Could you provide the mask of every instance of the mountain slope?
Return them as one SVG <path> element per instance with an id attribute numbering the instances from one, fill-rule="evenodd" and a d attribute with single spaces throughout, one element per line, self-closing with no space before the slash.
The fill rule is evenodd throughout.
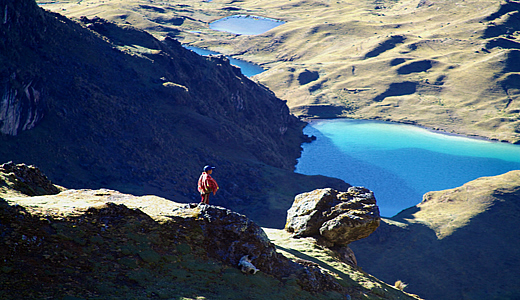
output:
<path id="1" fill-rule="evenodd" d="M 119 23 L 128 23 L 162 36 L 178 36 L 182 42 L 210 49 L 262 64 L 270 70 L 254 77 L 287 101 L 292 112 L 303 117 L 343 117 L 386 120 L 416 124 L 447 131 L 513 142 L 520 141 L 519 61 L 520 45 L 518 41 L 520 29 L 518 1 L 471 0 L 462 2 L 417 0 L 373 1 L 344 0 L 340 1 L 210 1 L 206 2 L 182 1 L 156 3 L 144 5 L 140 1 L 128 0 L 117 3 L 97 0 L 87 1 L 62 1 L 45 7 L 76 17 L 100 15 Z M 240 36 L 209 30 L 208 23 L 222 17 L 236 14 L 257 15 L 285 20 L 285 24 L 258 36 Z M 311 80 L 298 80 L 307 73 L 315 74 Z"/>
<path id="2" fill-rule="evenodd" d="M 369 237 L 351 244 L 359 263 L 367 271 L 388 282 L 399 279 L 408 284 L 407 291 L 419 294 L 427 299 L 518 299 L 520 295 L 520 274 L 518 269 L 520 253 L 519 247 L 520 233 L 516 228 L 520 207 L 520 171 L 512 171 L 505 174 L 493 177 L 484 177 L 470 182 L 458 188 L 442 191 L 430 192 L 424 195 L 423 202 L 402 212 L 391 219 L 383 220 L 380 227 Z"/>
<path id="3" fill-rule="evenodd" d="M 26 162 L 39 165 L 53 181 L 67 187 L 107 187 L 138 194 L 156 194 L 180 201 L 198 201 L 196 182 L 204 164 L 214 164 L 217 168 L 215 176 L 223 188 L 212 201 L 248 214 L 263 225 L 283 226 L 285 211 L 290 205 L 294 194 L 321 186 L 333 185 L 346 186 L 340 181 L 319 177 L 311 178 L 292 173 L 304 137 L 301 132 L 303 124 L 290 114 L 285 102 L 275 97 L 272 92 L 246 78 L 224 58 L 215 57 L 203 58 L 183 48 L 173 38 L 160 42 L 147 33 L 127 26 L 120 27 L 99 18 L 83 18 L 79 24 L 58 14 L 45 11 L 30 0 L 11 0 L 2 5 L 3 22 L 0 28 L 0 80 L 2 96 L 0 106 L 0 161 Z M 285 178 L 283 192 L 265 193 L 263 189 L 280 183 L 279 178 Z"/>
<path id="4" fill-rule="evenodd" d="M 290 260 L 280 253 L 261 228 L 245 216 L 218 206 L 181 204 L 155 196 L 135 196 L 105 189 L 93 190 L 69 190 L 55 186 L 34 166 L 2 164 L 0 168 L 0 280 L 1 284 L 0 297 L 4 299 L 372 299 L 417 299 L 343 262 L 330 251 L 316 245 L 311 253 L 277 239 L 277 247 L 292 247 L 291 255 L 305 252 L 324 261 L 318 264 L 305 260 Z M 257 272 L 241 271 L 239 263 L 245 255 L 249 256 Z M 271 234 L 282 231 L 270 229 Z M 312 244 L 304 238 L 303 244 Z"/>

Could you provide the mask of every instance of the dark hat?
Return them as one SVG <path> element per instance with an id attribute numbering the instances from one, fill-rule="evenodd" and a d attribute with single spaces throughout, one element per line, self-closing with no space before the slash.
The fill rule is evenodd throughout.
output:
<path id="1" fill-rule="evenodd" d="M 204 172 L 208 172 L 207 171 L 215 169 L 215 167 L 208 165 L 207 164 L 204 168 Z"/>

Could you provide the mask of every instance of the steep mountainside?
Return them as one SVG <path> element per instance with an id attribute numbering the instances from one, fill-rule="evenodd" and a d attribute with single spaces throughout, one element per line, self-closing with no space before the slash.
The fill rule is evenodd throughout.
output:
<path id="1" fill-rule="evenodd" d="M 303 124 L 290 114 L 287 105 L 270 91 L 246 78 L 224 58 L 216 57 L 203 58 L 185 49 L 173 39 L 159 41 L 147 33 L 127 26 L 120 27 L 99 18 L 82 18 L 81 22 L 72 21 L 58 14 L 45 11 L 37 6 L 34 0 L 2 0 L 0 30 L 0 161 L 24 162 L 39 165 L 55 183 L 68 187 L 106 187 L 139 194 L 155 194 L 179 201 L 198 201 L 196 182 L 204 164 L 214 164 L 217 168 L 214 175 L 223 188 L 212 201 L 245 213 L 264 225 L 283 227 L 285 212 L 296 193 L 323 186 L 336 185 L 345 186 L 343 182 L 317 177 L 313 178 L 292 174 L 299 152 L 299 145 L 304 139 L 301 130 Z"/>
<path id="2" fill-rule="evenodd" d="M 367 271 L 388 282 L 399 279 L 408 284 L 407 291 L 419 294 L 427 299 L 520 299 L 520 293 L 520 232 L 517 228 L 520 211 L 520 171 L 513 171 L 499 176 L 481 178 L 454 189 L 426 193 L 423 202 L 402 212 L 393 218 L 384 220 L 378 230 L 366 239 L 354 242 L 350 246 L 356 254 L 359 263 Z"/>
<path id="3" fill-rule="evenodd" d="M 203 47 L 259 63 L 270 70 L 254 77 L 287 102 L 294 114 L 310 117 L 344 117 L 387 120 L 417 124 L 447 131 L 513 142 L 520 142 L 520 14 L 518 1 L 474 0 L 459 1 L 443 0 L 386 0 L 368 1 L 350 0 L 330 1 L 258 0 L 230 1 L 225 0 L 144 2 L 137 0 L 111 1 L 94 0 L 76 1 L 64 0 L 46 7 L 70 16 L 103 16 L 119 23 L 127 23 L 160 35 L 178 36 L 182 42 Z M 260 35 L 254 36 L 229 34 L 208 29 L 208 23 L 219 18 L 236 14 L 264 16 L 284 20 L 285 24 Z"/>

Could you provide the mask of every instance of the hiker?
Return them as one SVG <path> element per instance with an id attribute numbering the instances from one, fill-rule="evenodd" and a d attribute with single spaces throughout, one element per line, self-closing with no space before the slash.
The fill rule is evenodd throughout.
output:
<path id="1" fill-rule="evenodd" d="M 206 165 L 203 170 L 203 172 L 199 178 L 198 183 L 198 191 L 200 192 L 201 196 L 201 203 L 208 204 L 209 204 L 209 196 L 211 192 L 215 196 L 215 194 L 219 188 L 218 184 L 217 183 L 211 176 L 212 172 L 215 167 L 208 165 Z"/>

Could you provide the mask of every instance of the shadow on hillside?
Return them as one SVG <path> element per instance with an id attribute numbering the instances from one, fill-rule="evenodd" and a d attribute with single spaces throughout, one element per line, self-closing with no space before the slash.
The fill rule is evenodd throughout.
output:
<path id="1" fill-rule="evenodd" d="M 405 82 L 394 83 L 390 84 L 390 85 L 386 91 L 379 95 L 374 98 L 373 101 L 379 102 L 383 100 L 388 97 L 396 96 L 400 96 L 414 94 L 417 90 L 418 83 L 416 82 L 407 81 Z"/>
<path id="2" fill-rule="evenodd" d="M 126 45 L 131 46 L 137 45 L 145 48 L 158 50 L 162 48 L 157 41 L 149 33 L 133 28 L 128 28 L 119 26 L 104 19 L 97 17 L 90 19 L 84 16 L 79 19 L 83 23 L 90 29 L 110 39 L 110 41 L 117 45 L 122 46 Z"/>
<path id="3" fill-rule="evenodd" d="M 512 33 L 520 29 L 520 3 L 513 1 L 507 1 L 506 3 L 502 4 L 500 10 L 490 15 L 484 20 L 488 21 L 492 21 L 483 34 L 483 38 L 499 37 L 499 35 L 505 34 Z M 494 21 L 498 19 L 502 19 L 505 21 L 499 21 L 499 25 Z"/>
<path id="4" fill-rule="evenodd" d="M 397 44 L 403 43 L 406 38 L 404 36 L 400 35 L 394 35 L 389 38 L 381 43 L 376 47 L 372 50 L 365 54 L 365 59 L 375 57 L 383 53 L 396 47 Z"/>
<path id="5" fill-rule="evenodd" d="M 520 49 L 520 43 L 501 37 L 499 38 L 493 39 L 489 41 L 486 45 L 486 49 L 492 49 L 498 47 L 508 49 Z"/>
<path id="6" fill-rule="evenodd" d="M 356 256 L 359 264 L 364 270 L 386 282 L 401 280 L 408 284 L 407 291 L 428 299 L 520 299 L 520 287 L 518 280 L 520 273 L 518 266 L 520 262 L 520 231 L 511 229 L 517 227 L 517 220 L 520 213 L 520 190 L 514 193 L 500 196 L 500 200 L 485 212 L 473 217 L 467 225 L 458 229 L 451 235 L 439 240 L 432 229 L 420 224 L 411 224 L 406 221 L 416 210 L 405 211 L 396 218 L 392 218 L 391 221 L 401 221 L 405 226 L 401 227 L 384 222 L 369 238 L 354 242 L 350 246 Z"/>
<path id="7" fill-rule="evenodd" d="M 434 61 L 430 60 L 421 60 L 419 61 L 412 62 L 410 63 L 402 66 L 397 70 L 397 74 L 402 75 L 414 73 L 425 72 L 433 67 Z"/>

